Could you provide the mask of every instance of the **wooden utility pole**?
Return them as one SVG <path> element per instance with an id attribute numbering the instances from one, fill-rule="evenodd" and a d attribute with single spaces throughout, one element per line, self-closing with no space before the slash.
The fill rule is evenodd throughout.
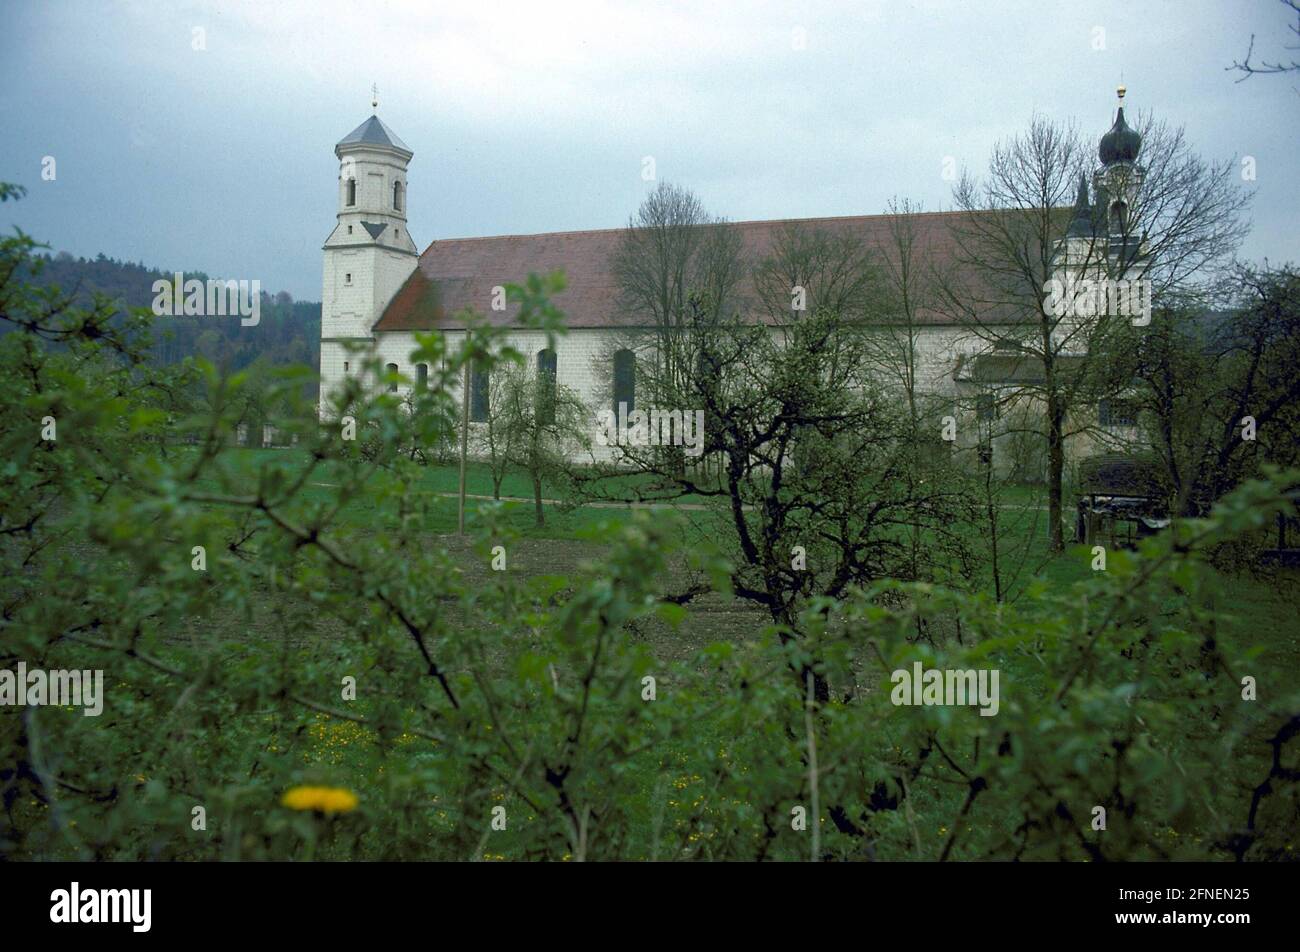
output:
<path id="1" fill-rule="evenodd" d="M 466 360 L 464 367 L 462 390 L 461 438 L 459 472 L 458 513 L 458 533 L 463 536 L 465 532 L 466 470 L 469 413 L 470 399 L 470 361 Z"/>

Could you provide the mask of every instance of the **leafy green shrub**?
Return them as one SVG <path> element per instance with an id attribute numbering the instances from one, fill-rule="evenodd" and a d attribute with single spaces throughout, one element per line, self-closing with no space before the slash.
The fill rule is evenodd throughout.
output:
<path id="1" fill-rule="evenodd" d="M 572 574 L 525 578 L 506 570 L 472 582 L 462 560 L 508 557 L 514 540 L 498 509 L 485 509 L 469 552 L 432 532 L 434 500 L 415 491 L 422 467 L 409 451 L 455 415 L 451 386 L 468 360 L 504 360 L 497 330 L 476 326 L 456 352 L 431 334 L 412 358 L 437 369 L 414 409 L 390 394 L 341 393 L 318 420 L 297 373 L 222 376 L 199 362 L 159 370 L 138 359 L 148 345 L 148 315 L 116 322 L 108 308 L 81 309 L 10 279 L 33 246 L 18 237 L 0 244 L 0 314 L 14 329 L 0 337 L 1 556 L 5 581 L 0 642 L 4 665 L 105 671 L 103 714 L 54 706 L 0 707 L 0 854 L 21 859 L 457 859 L 1156 858 L 1292 856 L 1297 802 L 1294 750 L 1300 695 L 1250 648 L 1223 645 L 1218 635 L 1233 594 L 1203 554 L 1295 507 L 1278 490 L 1296 479 L 1283 473 L 1240 487 L 1207 520 L 1183 523 L 1072 587 L 1041 585 L 1017 606 L 929 584 L 883 581 L 805 606 L 796 638 L 771 625 L 755 641 L 712 643 L 684 662 L 664 663 L 627 630 L 650 620 L 677 625 L 687 610 L 663 599 L 662 578 L 684 561 L 726 596 L 734 570 L 706 545 L 683 550 L 671 519 L 643 514 L 593 529 L 601 560 Z M 1003 692 L 996 717 L 968 707 L 894 705 L 889 680 L 918 661 L 927 668 L 999 669 Z M 299 441 L 295 451 L 242 454 L 229 445 L 250 402 Z M 510 287 L 525 323 L 558 334 L 560 317 L 548 300 L 558 278 Z M 1258 701 L 1243 700 L 1242 677 L 1257 678 Z M 341 438 L 345 410 L 365 439 Z M 918 640 L 919 617 L 946 635 Z M 1106 808 L 1106 830 L 1093 829 L 1094 808 Z M 830 688 L 819 701 L 813 675 Z"/>

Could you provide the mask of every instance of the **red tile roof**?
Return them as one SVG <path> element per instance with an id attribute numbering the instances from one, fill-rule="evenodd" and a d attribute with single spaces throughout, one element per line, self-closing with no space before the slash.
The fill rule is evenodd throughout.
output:
<path id="1" fill-rule="evenodd" d="M 554 297 L 570 328 L 600 328 L 628 324 L 619 314 L 617 284 L 609 262 L 626 228 L 433 241 L 420 257 L 418 267 L 394 296 L 373 328 L 377 332 L 460 328 L 456 313 L 468 307 L 498 326 L 512 324 L 517 307 L 511 303 L 504 312 L 490 310 L 493 286 L 522 282 L 530 272 L 544 273 L 563 268 L 567 277 L 567 290 Z M 793 224 L 837 234 L 857 234 L 880 253 L 890 253 L 890 215 L 733 222 L 741 236 L 744 252 L 752 262 L 770 253 L 780 229 Z M 952 226 L 960 213 L 936 212 L 913 214 L 918 249 L 925 247 L 937 260 L 952 255 L 953 246 Z M 921 315 L 928 322 L 943 323 L 941 314 Z"/>

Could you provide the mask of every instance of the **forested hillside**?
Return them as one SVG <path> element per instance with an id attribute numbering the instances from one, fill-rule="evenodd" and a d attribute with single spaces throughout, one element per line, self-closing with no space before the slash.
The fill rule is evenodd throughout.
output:
<path id="1" fill-rule="evenodd" d="M 159 364 L 175 363 L 189 356 L 201 356 L 228 371 L 243 369 L 259 359 L 271 365 L 300 364 L 318 367 L 320 320 L 320 302 L 294 301 L 287 291 L 270 293 L 263 287 L 258 324 L 244 327 L 237 317 L 160 317 L 154 324 L 153 356 Z M 38 256 L 33 263 L 32 283 L 57 286 L 84 305 L 98 292 L 119 302 L 122 308 L 150 307 L 154 299 L 153 283 L 160 278 L 170 279 L 173 273 L 100 255 L 93 259 L 75 257 L 65 252 Z M 207 273 L 184 269 L 185 278 L 208 279 Z"/>

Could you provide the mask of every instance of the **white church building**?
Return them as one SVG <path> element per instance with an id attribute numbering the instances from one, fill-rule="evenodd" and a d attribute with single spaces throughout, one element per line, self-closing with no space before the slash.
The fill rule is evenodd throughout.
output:
<path id="1" fill-rule="evenodd" d="M 553 299 L 565 315 L 568 331 L 550 352 L 544 332 L 519 329 L 509 337 L 511 345 L 548 369 L 592 407 L 593 425 L 599 410 L 635 396 L 636 355 L 614 343 L 635 328 L 619 312 L 619 291 L 610 261 L 625 229 L 615 229 L 436 240 L 421 252 L 413 240 L 407 222 L 408 169 L 414 152 L 375 114 L 338 142 L 334 151 L 339 160 L 337 221 L 324 246 L 320 355 L 321 408 L 344 379 L 361 375 L 361 357 L 347 349 L 358 345 L 419 387 L 430 368 L 411 365 L 415 332 L 442 331 L 453 349 L 464 330 L 456 315 L 467 307 L 496 325 L 512 325 L 517 307 L 492 310 L 494 288 L 562 268 L 568 288 Z M 918 338 L 918 391 L 975 405 L 977 396 L 1004 375 L 1006 356 L 993 352 L 989 343 L 937 314 L 926 314 Z M 1140 137 L 1126 125 L 1120 107 L 1113 128 L 1103 137 L 1094 189 L 1101 200 L 1109 173 L 1134 168 Z M 852 233 L 872 246 L 888 245 L 889 215 L 796 219 L 796 224 L 833 233 Z M 917 240 L 941 256 L 950 245 L 956 213 L 918 213 L 913 220 Z M 750 261 L 766 253 L 789 220 L 734 222 Z M 471 422 L 486 419 L 486 382 L 476 379 L 471 385 Z M 1090 214 L 1086 185 L 1081 184 L 1079 217 Z"/>

